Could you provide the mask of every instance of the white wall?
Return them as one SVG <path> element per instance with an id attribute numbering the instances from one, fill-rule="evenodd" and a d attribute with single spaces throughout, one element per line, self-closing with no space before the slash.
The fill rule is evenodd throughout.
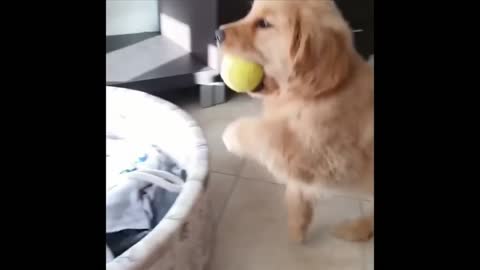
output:
<path id="1" fill-rule="evenodd" d="M 201 59 L 204 63 L 208 63 L 211 67 L 215 67 L 218 59 L 212 56 L 217 54 L 215 51 L 216 48 L 214 38 L 214 32 L 218 26 L 217 21 L 217 4 L 218 0 L 159 0 L 160 10 L 160 22 L 162 35 L 173 41 L 197 57 L 197 59 Z M 227 0 L 230 1 L 239 1 L 237 0 Z"/>
<path id="2" fill-rule="evenodd" d="M 158 8 L 158 0 L 106 0 L 106 36 L 115 35 L 128 34 L 146 32 L 155 32 L 160 31 Z"/>

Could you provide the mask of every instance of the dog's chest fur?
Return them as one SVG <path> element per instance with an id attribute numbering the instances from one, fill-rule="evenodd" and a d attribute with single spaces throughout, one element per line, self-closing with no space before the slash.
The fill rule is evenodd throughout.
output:
<path id="1" fill-rule="evenodd" d="M 292 98 L 286 95 L 272 95 L 264 98 L 264 117 L 274 119 L 286 126 L 295 138 L 289 141 L 285 141 L 285 144 L 291 144 L 296 163 L 289 160 L 289 168 L 285 168 L 285 172 L 271 172 L 278 174 L 282 174 L 284 178 L 292 178 L 292 171 L 296 170 L 295 166 L 302 168 L 306 175 L 311 175 L 311 180 L 297 179 L 311 184 L 320 184 L 331 187 L 350 185 L 354 182 L 368 176 L 373 169 L 373 89 L 362 88 L 347 89 L 326 99 L 310 100 L 303 100 Z"/>

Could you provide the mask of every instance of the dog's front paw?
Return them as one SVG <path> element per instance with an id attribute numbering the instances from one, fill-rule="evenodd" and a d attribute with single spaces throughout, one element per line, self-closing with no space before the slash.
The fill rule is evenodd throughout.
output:
<path id="1" fill-rule="evenodd" d="M 241 121 L 236 121 L 228 125 L 223 134 L 222 139 L 227 150 L 232 153 L 237 155 L 241 155 L 242 154 L 240 142 L 239 138 Z"/>

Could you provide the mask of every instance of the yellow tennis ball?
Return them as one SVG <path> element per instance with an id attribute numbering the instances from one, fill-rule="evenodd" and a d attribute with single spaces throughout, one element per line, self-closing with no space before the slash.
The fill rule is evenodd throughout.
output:
<path id="1" fill-rule="evenodd" d="M 226 85 L 233 90 L 240 93 L 252 91 L 262 82 L 264 74 L 263 68 L 260 65 L 235 56 L 229 55 L 224 55 L 221 66 L 221 72 L 220 74 Z"/>

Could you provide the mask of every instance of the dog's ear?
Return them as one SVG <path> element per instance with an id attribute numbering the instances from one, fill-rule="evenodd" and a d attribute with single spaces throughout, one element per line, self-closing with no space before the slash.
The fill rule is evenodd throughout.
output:
<path id="1" fill-rule="evenodd" d="M 301 30 L 300 18 L 297 14 L 294 18 L 292 35 L 292 39 L 290 47 L 290 56 L 294 62 L 297 57 L 302 42 L 301 37 L 302 39 Z"/>
<path id="2" fill-rule="evenodd" d="M 319 27 L 316 29 L 310 24 L 302 22 L 300 16 L 296 16 L 295 22 L 293 28 L 293 35 L 290 50 L 292 68 L 289 80 L 292 90 L 307 97 L 315 97 L 338 87 L 349 74 L 351 63 L 351 56 L 347 41 L 348 39 L 339 32 L 335 30 L 324 27 Z"/>
<path id="3" fill-rule="evenodd" d="M 290 56 L 292 60 L 292 67 L 293 75 L 300 75 L 304 73 L 308 70 L 313 66 L 313 61 L 311 61 L 314 52 L 312 51 L 311 46 L 311 34 L 309 30 L 302 26 L 301 17 L 297 14 L 294 19 L 292 39 L 290 47 Z"/>

